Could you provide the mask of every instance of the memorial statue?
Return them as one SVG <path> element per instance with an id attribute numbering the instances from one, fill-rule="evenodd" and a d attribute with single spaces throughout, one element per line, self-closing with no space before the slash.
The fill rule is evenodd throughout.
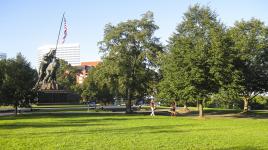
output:
<path id="1" fill-rule="evenodd" d="M 59 61 L 57 57 L 56 59 L 56 51 L 57 50 L 53 49 L 48 52 L 48 53 L 44 55 L 40 64 L 38 74 L 38 79 L 35 85 L 34 89 L 37 90 L 57 90 L 58 88 L 58 86 L 56 80 L 56 72 L 59 67 Z"/>

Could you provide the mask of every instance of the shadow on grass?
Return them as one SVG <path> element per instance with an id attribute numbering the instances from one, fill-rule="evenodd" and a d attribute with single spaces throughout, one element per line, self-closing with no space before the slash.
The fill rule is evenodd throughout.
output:
<path id="1" fill-rule="evenodd" d="M 180 127 L 180 125 L 164 125 L 162 126 L 140 126 L 136 127 L 118 128 L 86 128 L 88 129 L 82 131 L 78 129 L 79 130 L 74 130 L 54 131 L 46 131 L 42 132 L 41 130 L 38 132 L 30 132 L 19 135 L 20 138 L 32 136 L 43 137 L 52 136 L 67 135 L 71 134 L 72 135 L 78 134 L 79 135 L 88 135 L 103 134 L 107 134 L 107 133 L 115 135 L 125 135 L 134 134 L 138 135 L 147 134 L 153 134 L 172 133 L 172 134 L 177 133 L 182 134 L 186 132 L 192 132 L 189 130 L 181 130 L 176 127 Z M 3 137 L 18 136 L 18 134 L 14 133 L 7 133 L 3 135 L 0 136 Z M 98 126 L 100 125 L 107 126 L 107 124 L 88 124 L 88 126 Z M 181 126 L 185 126 L 186 125 L 181 125 Z M 42 127 L 40 126 L 38 125 L 38 127 Z"/>
<path id="2" fill-rule="evenodd" d="M 206 116 L 208 115 L 213 117 L 214 116 L 228 118 L 243 118 L 260 119 L 268 119 L 268 111 L 266 110 L 253 110 L 246 113 L 241 113 L 241 110 L 237 110 L 231 109 L 230 110 L 226 109 L 211 109 L 209 110 L 204 110 L 204 115 Z M 198 116 L 199 111 L 192 111 L 187 113 L 181 114 L 178 115 L 180 116 Z"/>
<path id="3" fill-rule="evenodd" d="M 28 113 L 17 115 L 19 116 L 2 116 L 1 115 L 0 120 L 9 120 L 26 119 L 34 119 L 51 118 L 68 118 L 85 117 L 101 117 L 108 116 L 106 117 L 115 116 L 140 116 L 140 114 L 133 114 L 115 113 L 107 113 L 89 112 L 91 113 L 83 112 L 54 112 L 48 113 L 50 112 L 46 112 L 42 113 L 34 113 L 26 114 Z"/>
<path id="4" fill-rule="evenodd" d="M 88 107 L 87 105 L 40 105 L 32 107 L 35 109 L 50 108 L 75 108 Z"/>
<path id="5" fill-rule="evenodd" d="M 242 110 L 230 109 L 217 109 L 213 110 L 215 109 L 211 109 L 209 110 L 204 110 L 204 113 L 212 115 L 214 114 L 215 115 L 230 114 L 236 113 L 240 113 L 241 111 Z"/>
<path id="6" fill-rule="evenodd" d="M 214 150 L 266 150 L 264 148 L 249 146 L 236 146 L 238 147 L 234 147 L 222 148 L 218 148 Z"/>
<path id="7" fill-rule="evenodd" d="M 133 116 L 131 117 L 146 116 L 150 116 L 150 112 L 141 112 L 137 111 L 129 114 L 127 114 L 123 112 L 86 112 L 88 111 L 81 112 L 77 112 L 59 111 L 61 112 L 56 111 L 53 111 L 49 112 L 35 112 L 19 114 L 18 116 L 0 116 L 0 120 L 11 120 L 30 119 L 34 119 L 53 118 L 65 118 L 90 117 L 126 117 Z M 170 116 L 170 113 L 166 111 L 158 111 L 160 112 L 155 112 L 156 116 Z M 151 119 L 149 118 L 139 118 L 142 119 Z M 127 118 L 128 120 L 131 118 Z M 138 118 L 133 118 L 136 119 Z"/>
<path id="8" fill-rule="evenodd" d="M 237 115 L 231 116 L 234 118 L 244 118 L 259 119 L 268 119 L 268 111 L 249 111 L 245 113 L 240 113 L 242 112 L 235 114 Z"/>
<path id="9" fill-rule="evenodd" d="M 101 134 L 118 135 L 134 135 L 138 136 L 143 135 L 151 135 L 149 134 L 155 135 L 159 134 L 162 135 L 169 134 L 178 135 L 193 132 L 199 131 L 204 132 L 214 130 L 216 131 L 220 129 L 213 128 L 207 129 L 195 129 L 187 130 L 183 127 L 188 126 L 193 126 L 193 124 L 172 125 L 143 126 L 127 127 L 113 127 L 113 125 L 112 125 L 107 128 L 94 128 L 95 125 L 96 126 L 102 125 L 103 126 L 107 126 L 107 124 L 94 124 L 90 125 L 87 125 L 93 127 L 93 128 L 86 128 L 81 130 L 81 128 L 80 127 L 67 130 L 60 130 L 54 131 L 40 130 L 36 132 L 30 131 L 32 132 L 26 132 L 22 134 L 12 133 L 6 133 L 0 136 L 2 137 L 9 138 L 15 136 L 21 138 L 35 137 L 38 138 L 45 137 L 60 136 L 73 135 L 71 136 L 80 135 L 93 136 Z"/>
<path id="10" fill-rule="evenodd" d="M 13 120 L 30 119 L 61 118 L 75 118 L 79 117 L 80 118 L 101 117 L 112 117 L 110 118 L 104 118 L 102 119 L 111 120 L 129 120 L 134 119 L 132 120 L 143 119 L 156 119 L 154 118 L 136 118 L 139 116 L 149 116 L 151 112 L 147 112 L 137 111 L 138 112 L 134 112 L 131 114 L 126 114 L 123 112 L 118 113 L 112 112 L 37 112 L 21 114 L 17 116 L 0 116 L 0 121 L 3 120 Z M 212 109 L 208 110 L 203 111 L 205 112 L 205 116 L 207 115 L 220 117 L 237 118 L 244 118 L 263 119 L 267 119 L 268 117 L 268 111 L 266 110 L 250 111 L 247 113 L 240 113 L 240 110 L 227 110 Z M 194 117 L 198 116 L 198 111 L 189 111 L 191 112 L 180 114 L 178 114 L 178 117 L 183 116 L 190 116 L 188 117 L 194 116 Z M 163 110 L 164 111 L 160 111 L 162 110 L 155 112 L 156 116 L 170 116 L 170 112 Z M 129 116 L 133 116 L 135 118 L 129 118 Z M 115 118 L 117 117 L 123 117 L 121 118 Z"/>
<path id="11" fill-rule="evenodd" d="M 142 120 L 148 120 L 152 119 L 155 120 L 159 119 L 163 119 L 164 118 L 159 118 L 141 117 L 144 115 L 136 114 L 126 114 L 104 113 L 53 113 L 39 114 L 35 113 L 33 114 L 27 114 L 15 116 L 4 116 L 0 118 L 0 121 L 11 120 L 29 120 L 33 119 L 33 121 L 29 122 L 20 122 L 10 123 L 0 124 L 0 129 L 9 129 L 30 128 L 43 128 L 64 127 L 74 127 L 100 125 L 111 125 L 111 121 L 116 121 L 118 124 L 121 121 L 133 120 L 137 121 Z M 55 121 L 54 122 L 50 122 L 39 120 L 40 119 L 55 119 Z"/>
<path id="12" fill-rule="evenodd" d="M 16 123 L 0 125 L 0 129 L 12 129 L 29 128 L 48 128 L 65 127 L 75 127 L 90 126 L 94 126 L 107 125 L 105 124 L 91 124 L 75 123 L 64 123 L 54 122 L 50 122 L 48 123 Z"/>

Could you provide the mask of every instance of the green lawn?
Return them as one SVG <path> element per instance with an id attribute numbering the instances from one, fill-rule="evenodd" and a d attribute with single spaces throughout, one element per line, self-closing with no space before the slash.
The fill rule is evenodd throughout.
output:
<path id="1" fill-rule="evenodd" d="M 12 106 L 1 106 L 0 104 L 0 109 L 11 109 L 15 107 Z"/>
<path id="2" fill-rule="evenodd" d="M 87 107 L 87 105 L 85 104 L 78 104 L 70 105 L 72 104 L 67 104 L 65 105 L 32 105 L 33 108 L 76 108 L 83 107 Z"/>
<path id="3" fill-rule="evenodd" d="M 153 149 L 241 149 L 247 150 L 262 149 L 268 149 L 268 119 L 244 118 L 211 117 L 204 119 L 199 119 L 195 117 L 183 117 L 157 116 L 153 117 L 146 115 L 131 115 L 106 113 L 79 113 L 55 113 L 33 114 L 0 117 L 0 149 L 6 150 L 11 149 L 48 149 L 63 150 L 67 149 L 71 150 L 90 149 L 118 149 L 122 150 L 129 149 L 140 149 L 144 150 Z"/>

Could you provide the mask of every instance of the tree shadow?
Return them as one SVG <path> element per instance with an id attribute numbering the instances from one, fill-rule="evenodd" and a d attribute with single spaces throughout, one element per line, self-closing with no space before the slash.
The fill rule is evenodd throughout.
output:
<path id="1" fill-rule="evenodd" d="M 38 123 L 32 123 L 34 122 L 27 123 L 29 122 L 25 123 L 26 122 L 20 123 L 20 122 L 18 123 L 12 123 L 8 124 L 0 125 L 0 129 L 12 129 L 29 128 L 48 128 L 65 127 L 76 127 L 89 126 L 93 126 L 108 125 L 106 124 L 97 123 L 91 124 L 93 123 L 88 124 L 84 123 L 64 123 L 54 122 Z"/>
<path id="2" fill-rule="evenodd" d="M 268 119 L 268 111 L 249 111 L 245 113 L 243 113 L 241 112 L 233 115 L 231 116 L 223 116 L 226 117 L 239 118 L 243 118 L 258 119 Z"/>
<path id="3" fill-rule="evenodd" d="M 26 119 L 34 119 L 51 118 L 68 118 L 85 117 L 101 117 L 108 116 L 106 117 L 121 116 L 141 116 L 138 114 L 133 114 L 115 113 L 107 113 L 89 112 L 91 113 L 83 112 L 54 112 L 56 113 L 50 112 L 45 112 L 43 113 L 26 113 L 15 116 L 2 116 L 1 115 L 0 120 L 9 120 Z"/>
<path id="4" fill-rule="evenodd" d="M 0 124 L 0 129 L 7 129 L 32 128 L 40 128 L 71 127 L 87 126 L 100 125 L 111 125 L 111 121 L 116 121 L 118 124 L 120 121 L 135 120 L 148 120 L 152 119 L 155 120 L 159 119 L 163 119 L 164 118 L 160 118 L 140 117 L 143 115 L 135 114 L 126 114 L 100 113 L 53 113 L 49 114 L 45 113 L 47 114 L 27 114 L 16 116 L 7 116 L 1 117 L 0 121 L 3 120 L 8 120 L 39 119 L 57 119 L 53 121 L 55 122 L 36 122 L 39 120 L 37 120 L 30 122 L 19 122 L 4 124 Z"/>
<path id="5" fill-rule="evenodd" d="M 209 116 L 213 117 L 214 116 L 226 118 L 243 118 L 260 119 L 268 119 L 268 111 L 266 110 L 261 110 L 255 111 L 257 110 L 250 111 L 246 113 L 241 113 L 241 110 L 205 110 L 204 113 L 205 116 Z M 177 116 L 183 116 L 194 117 L 198 116 L 198 111 L 191 111 L 187 113 L 182 113 Z"/>
<path id="6" fill-rule="evenodd" d="M 142 126 L 136 127 L 118 128 L 90 129 L 85 130 L 87 131 L 75 130 L 53 131 L 45 132 L 30 132 L 19 135 L 21 137 L 19 138 L 24 137 L 35 136 L 42 137 L 51 136 L 55 135 L 55 136 L 63 134 L 69 134 L 90 135 L 107 133 L 120 135 L 133 134 L 140 134 L 138 135 L 145 134 L 152 134 L 171 133 L 178 133 L 191 132 L 188 130 L 183 130 L 175 129 L 175 128 L 181 126 L 175 125 L 164 125 L 162 126 Z M 17 134 L 15 133 L 7 133 L 0 136 L 3 137 L 7 137 L 7 138 L 11 136 L 17 136 Z M 87 124 L 90 126 L 96 126 L 103 125 L 107 126 L 107 124 Z M 33 127 L 44 127 L 41 125 L 36 125 Z M 80 125 L 79 123 L 78 125 L 74 125 L 77 127 L 81 126 Z M 26 125 L 24 125 L 24 127 L 29 127 Z M 71 126 L 73 125 L 67 125 L 67 127 Z M 60 125 L 56 126 L 54 127 L 59 127 Z M 180 125 L 183 126 L 185 125 Z"/>
<path id="7" fill-rule="evenodd" d="M 221 148 L 217 148 L 214 150 L 265 150 L 265 148 L 258 147 L 248 146 L 235 146 L 235 147 Z"/>

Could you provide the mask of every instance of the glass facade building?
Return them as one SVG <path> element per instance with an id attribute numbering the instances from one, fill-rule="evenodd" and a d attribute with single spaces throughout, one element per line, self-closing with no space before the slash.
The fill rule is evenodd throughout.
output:
<path id="1" fill-rule="evenodd" d="M 66 61 L 73 66 L 81 65 L 80 64 L 80 44 L 76 43 L 74 44 L 68 44 L 58 45 L 57 49 L 56 54 L 57 57 Z M 37 65 L 35 66 L 39 67 L 39 65 L 44 55 L 50 51 L 51 49 L 55 49 L 55 45 L 45 45 L 38 48 L 38 58 Z"/>
<path id="2" fill-rule="evenodd" d="M 6 53 L 0 52 L 0 61 L 2 59 L 6 59 L 7 57 Z"/>

